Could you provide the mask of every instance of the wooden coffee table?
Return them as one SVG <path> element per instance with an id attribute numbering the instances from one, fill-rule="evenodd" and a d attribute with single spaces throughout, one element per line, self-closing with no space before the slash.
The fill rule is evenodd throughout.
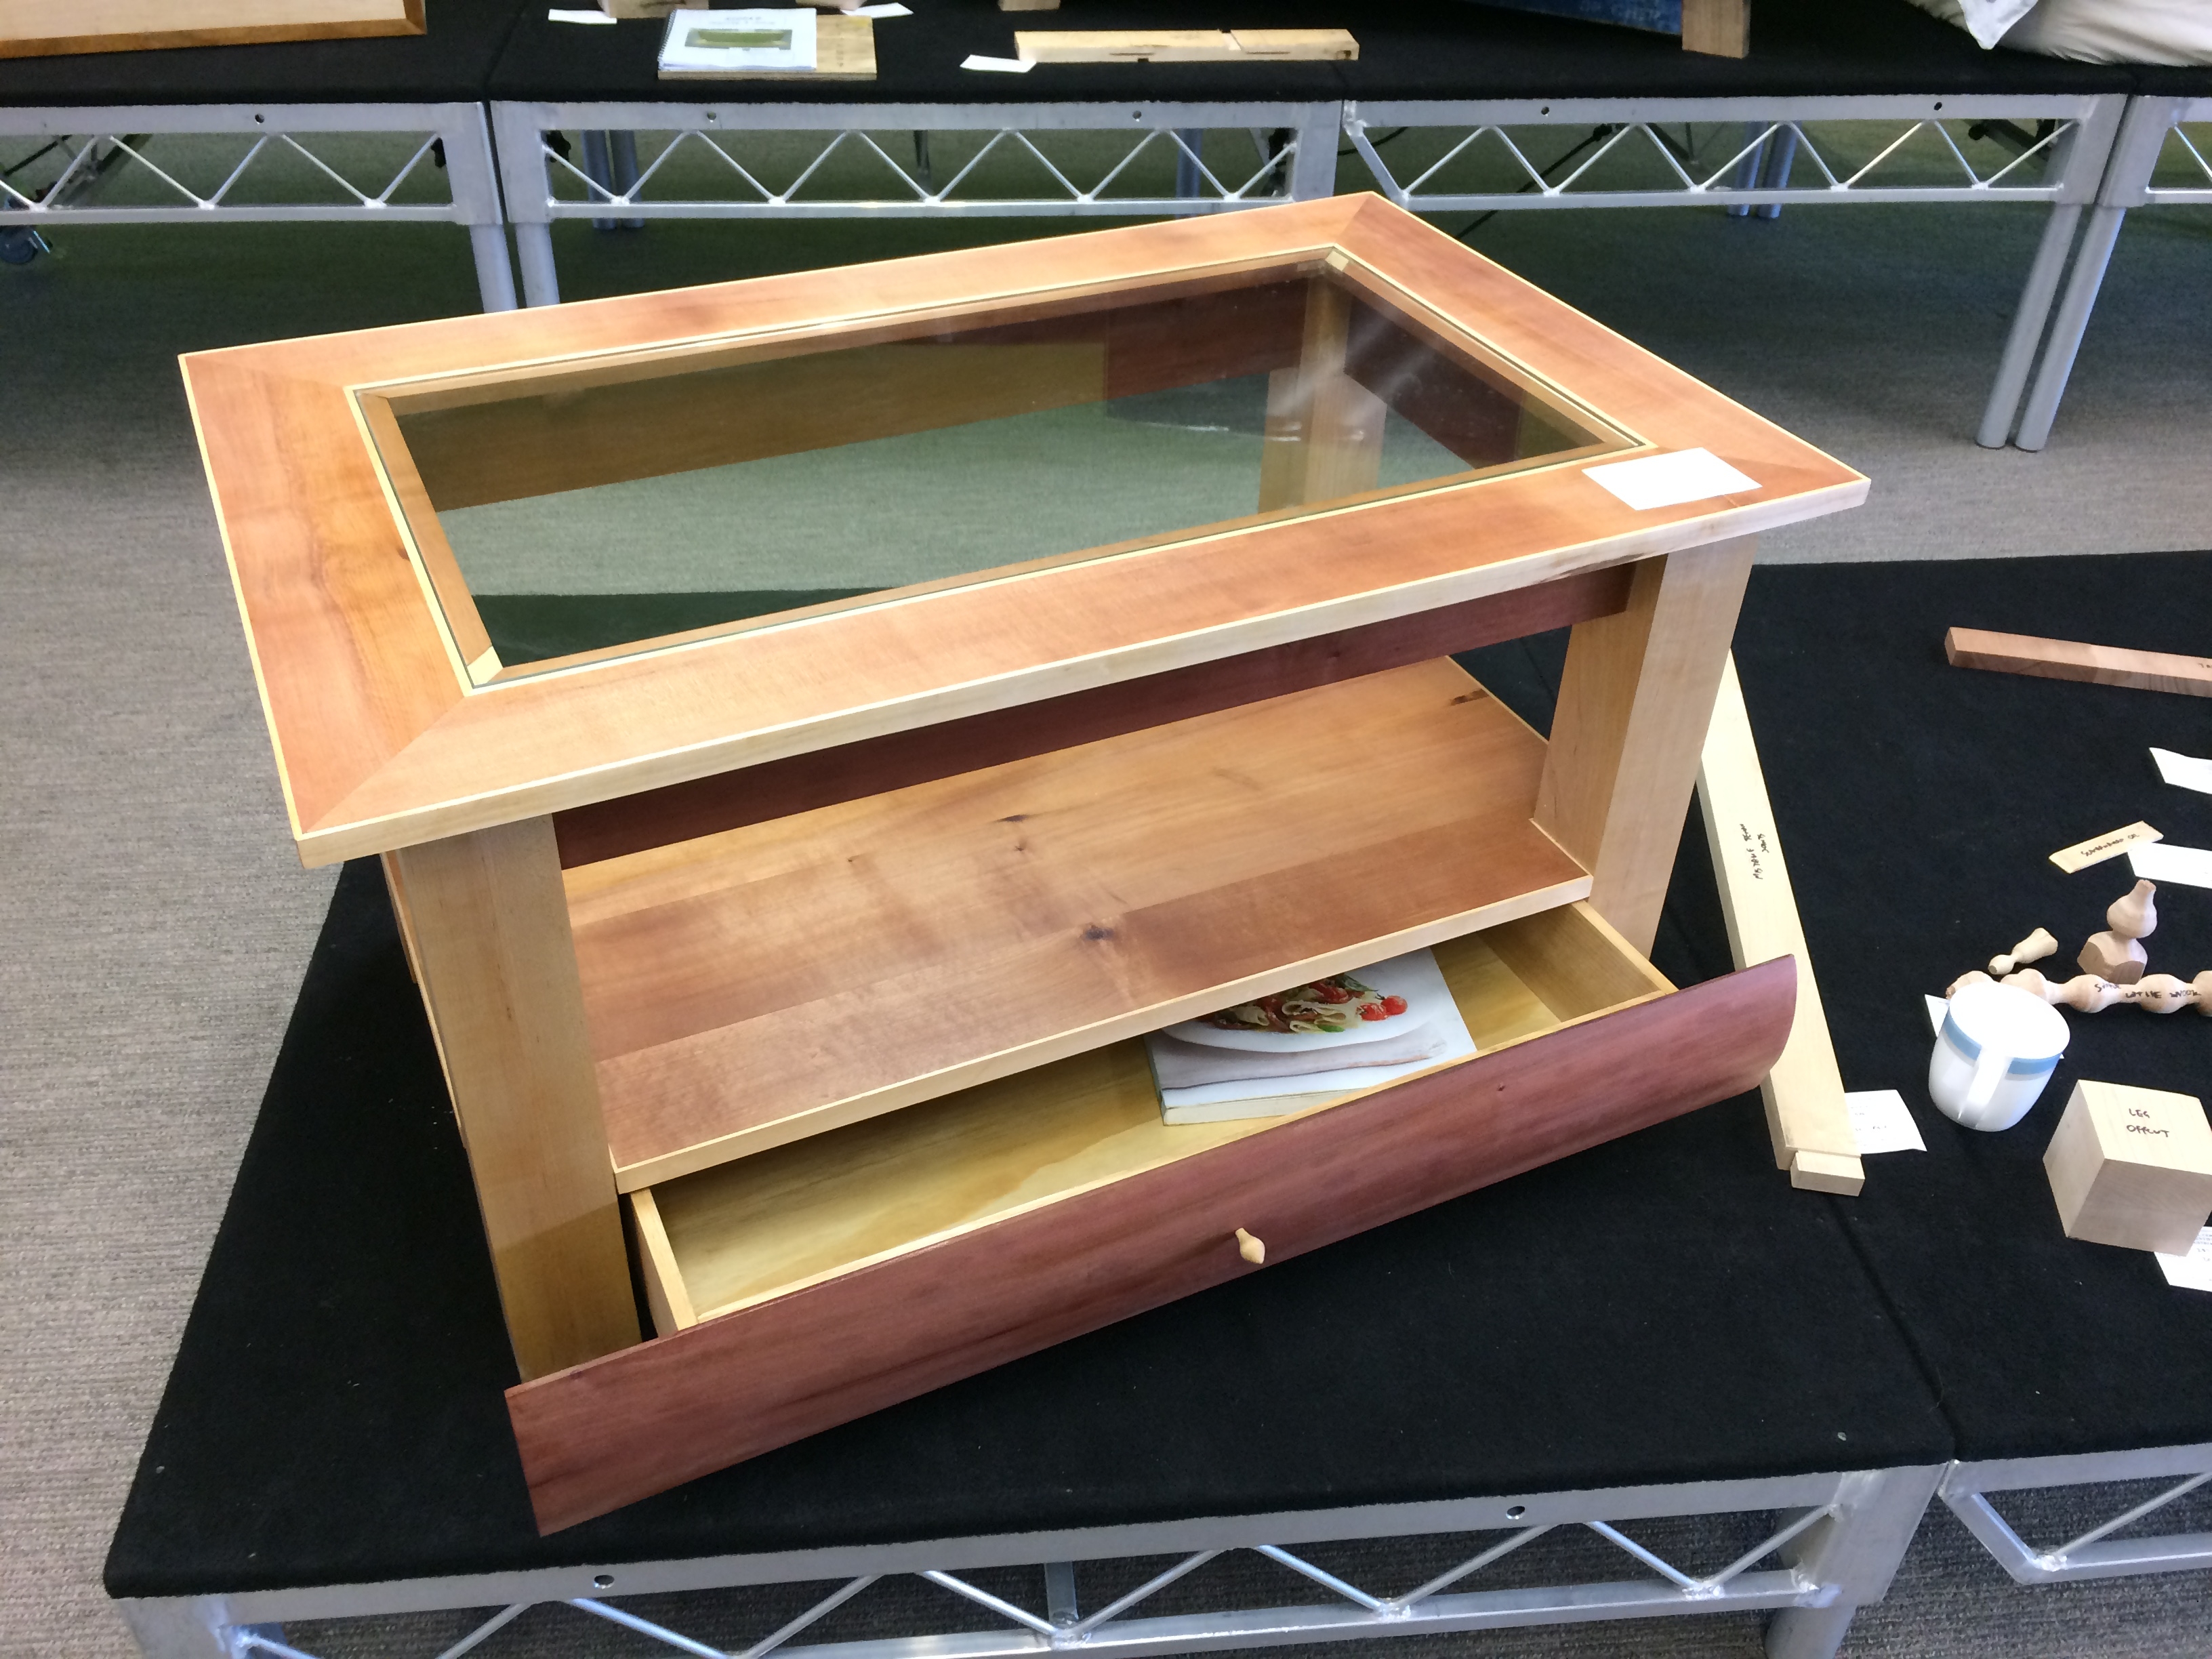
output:
<path id="1" fill-rule="evenodd" d="M 1349 198 L 715 287 L 193 355 L 185 368 L 300 851 L 308 864 L 380 854 L 467 1144 L 520 1374 L 508 1401 L 541 1525 L 557 1528 L 793 1438 L 1756 1083 L 1789 1032 L 1796 975 L 1787 958 L 1679 992 L 1645 963 L 1758 531 L 1856 503 L 1864 479 L 1377 198 Z M 1138 1036 L 1267 990 L 1433 945 L 1479 1055 L 1279 1118 L 1166 1127 Z M 1448 659 L 1449 653 L 1564 625 L 1575 630 L 1548 744 Z M 1640 495 L 1590 469 L 1697 450 L 1749 481 Z M 640 1340 L 634 1263 L 659 1334 Z"/>

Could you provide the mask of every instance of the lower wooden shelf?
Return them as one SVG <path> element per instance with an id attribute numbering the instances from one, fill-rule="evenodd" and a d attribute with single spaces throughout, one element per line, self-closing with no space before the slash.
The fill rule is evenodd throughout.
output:
<path id="1" fill-rule="evenodd" d="M 631 1191 L 1111 1043 L 1304 977 L 1350 968 L 1583 897 L 1589 875 L 1531 823 L 1545 744 L 1448 659 L 1438 659 L 570 869 L 566 872 L 571 918 L 617 1186 Z"/>
<path id="2" fill-rule="evenodd" d="M 1795 1008 L 1796 966 L 1788 957 L 1676 992 L 1585 904 L 1531 914 L 1443 946 L 1437 957 L 1482 1051 L 1474 1057 L 1279 1120 L 1169 1128 L 1162 1124 L 1139 1059 L 1127 1044 L 1097 1051 L 666 1184 L 633 1199 L 645 1273 L 664 1335 L 510 1390 L 508 1406 L 540 1528 L 550 1531 L 1252 1270 L 1239 1249 L 1239 1229 L 1262 1241 L 1273 1263 L 1756 1085 L 1782 1049 Z"/>

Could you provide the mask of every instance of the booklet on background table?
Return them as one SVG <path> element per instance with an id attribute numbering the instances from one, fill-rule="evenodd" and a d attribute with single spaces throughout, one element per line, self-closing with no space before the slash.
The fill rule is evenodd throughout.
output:
<path id="1" fill-rule="evenodd" d="M 1177 1125 L 1282 1115 L 1404 1077 L 1447 1060 L 1473 1056 L 1477 1048 L 1431 951 L 1425 949 L 1351 972 L 1325 977 L 1152 1034 L 1145 1039 L 1166 1124 Z"/>
<path id="2" fill-rule="evenodd" d="M 805 73 L 817 68 L 817 13 L 809 8 L 680 10 L 671 13 L 659 60 L 661 71 L 783 72 Z"/>

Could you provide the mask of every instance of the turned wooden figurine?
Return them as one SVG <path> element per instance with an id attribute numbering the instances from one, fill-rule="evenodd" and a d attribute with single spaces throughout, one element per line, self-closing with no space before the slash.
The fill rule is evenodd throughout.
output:
<path id="1" fill-rule="evenodd" d="M 2138 880 L 2132 890 L 2107 908 L 2108 931 L 2091 935 L 2080 953 L 2078 963 L 2084 972 L 2124 986 L 2140 981 L 2148 966 L 2148 955 L 2140 941 L 2156 929 L 2157 915 L 2153 900 L 2155 886 L 2148 880 Z"/>
<path id="2" fill-rule="evenodd" d="M 2039 927 L 2028 936 L 2013 947 L 2009 952 L 1995 957 L 1990 962 L 1988 973 L 2001 979 L 2029 964 L 2052 956 L 2058 948 L 2057 940 L 2047 929 Z"/>
<path id="3" fill-rule="evenodd" d="M 2054 1006 L 2062 1005 L 2082 1012 L 2094 1012 L 2119 1003 L 2128 1003 L 2154 1013 L 2170 1013 L 2191 1005 L 2201 1013 L 2212 1018 L 2212 969 L 2185 981 L 2172 975 L 2148 975 L 2129 986 L 2087 973 L 2063 982 L 2050 980 L 2035 969 L 2025 969 L 2006 976 L 2001 982 L 2021 988 Z M 1986 982 L 1990 976 L 1977 969 L 1958 979 L 1947 990 L 1947 997 L 1969 983 Z"/>

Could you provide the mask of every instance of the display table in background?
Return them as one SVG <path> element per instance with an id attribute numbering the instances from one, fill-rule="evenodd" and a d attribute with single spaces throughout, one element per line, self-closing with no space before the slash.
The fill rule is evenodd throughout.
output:
<path id="1" fill-rule="evenodd" d="M 434 0 L 425 34 L 0 59 L 0 235 L 55 234 L 68 224 L 210 224 L 279 222 L 449 222 L 467 228 L 484 309 L 512 309 L 514 289 L 482 88 L 523 4 L 521 0 Z M 33 258 L 34 245 L 18 244 L 9 252 Z"/>

